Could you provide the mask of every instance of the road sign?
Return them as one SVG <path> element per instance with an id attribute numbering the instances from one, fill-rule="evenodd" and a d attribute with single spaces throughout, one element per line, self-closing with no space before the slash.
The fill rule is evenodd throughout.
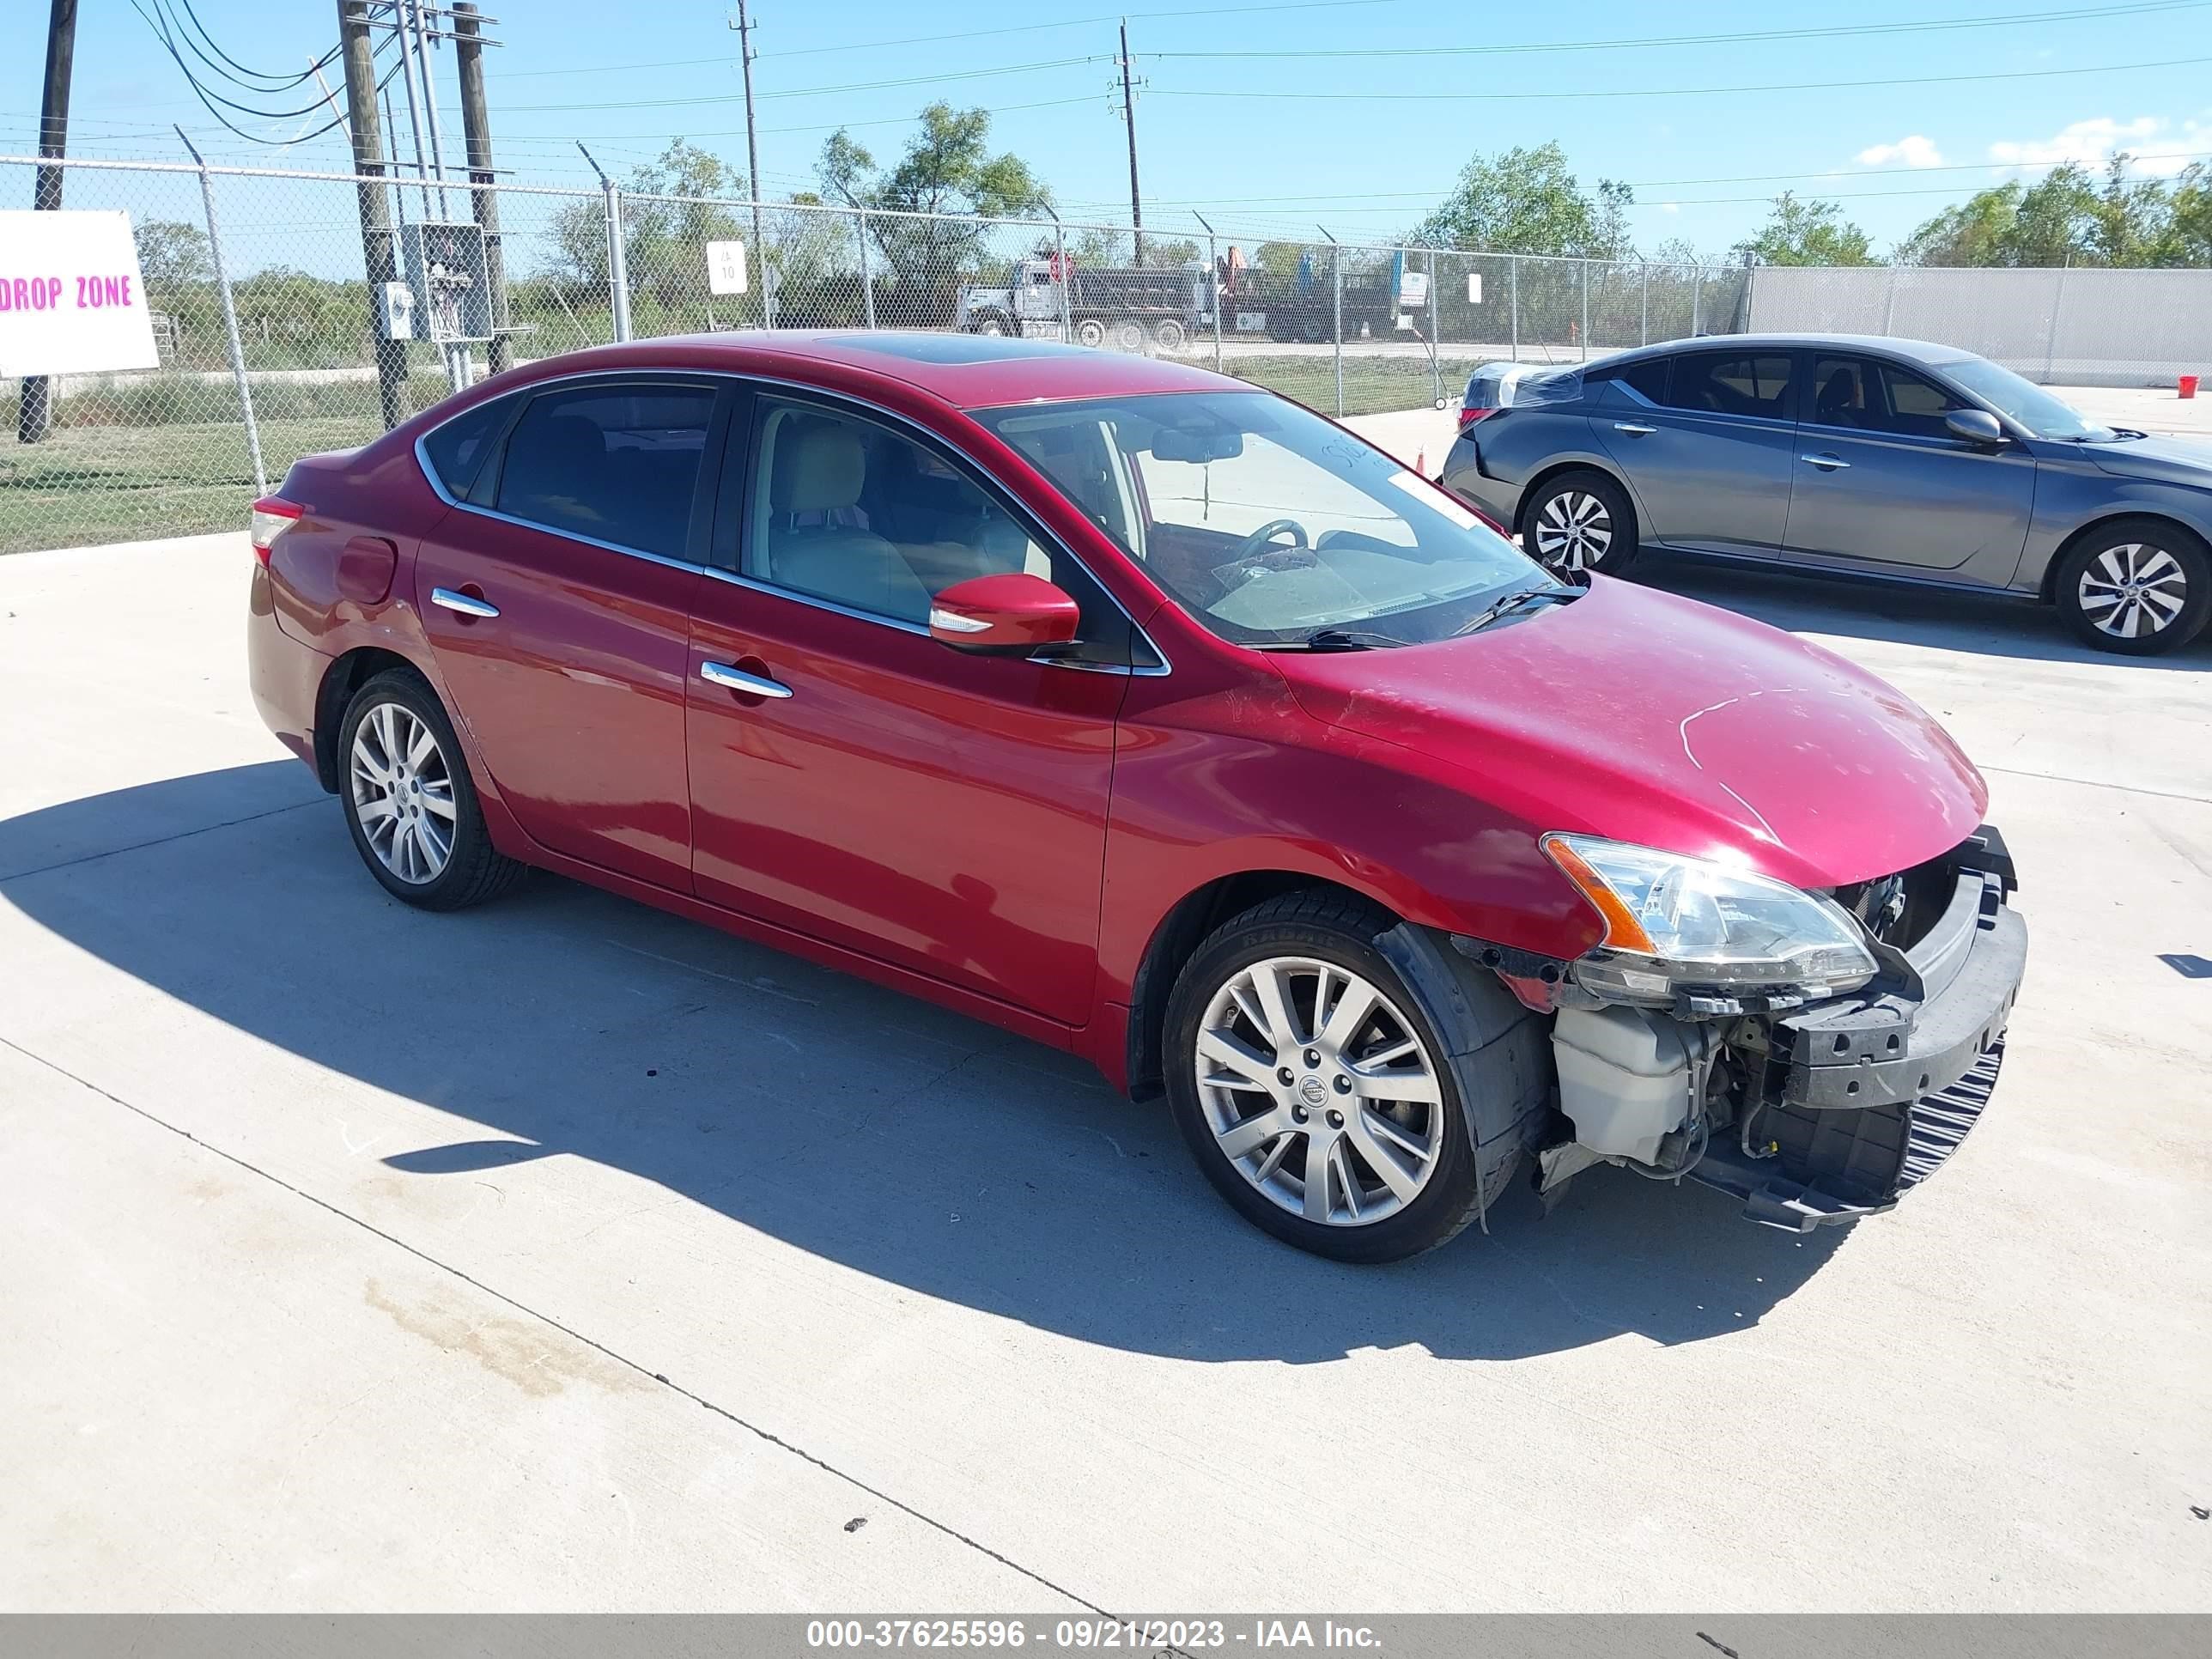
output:
<path id="1" fill-rule="evenodd" d="M 706 243 L 710 294 L 716 295 L 742 295 L 748 290 L 745 244 L 738 240 L 715 240 Z"/>
<path id="2" fill-rule="evenodd" d="M 0 378 L 157 368 L 159 357 L 129 218 L 124 211 L 0 211 Z"/>

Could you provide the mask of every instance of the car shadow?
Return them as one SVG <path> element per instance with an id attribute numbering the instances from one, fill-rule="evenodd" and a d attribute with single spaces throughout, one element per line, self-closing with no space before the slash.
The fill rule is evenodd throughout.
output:
<path id="1" fill-rule="evenodd" d="M 1196 1171 L 1161 1104 L 1132 1104 L 1070 1057 L 933 1006 L 579 884 L 544 877 L 502 902 L 456 915 L 426 915 L 392 901 L 360 866 L 333 804 L 317 799 L 210 824 L 211 799 L 275 801 L 313 782 L 285 760 L 137 786 L 0 821 L 0 899 L 70 944 L 205 1015 L 334 1072 L 453 1115 L 472 1126 L 383 1159 L 401 1181 L 431 1187 L 558 1154 L 588 1158 L 649 1181 L 747 1227 L 886 1282 L 1086 1341 L 1188 1360 L 1323 1362 L 1362 1348 L 1417 1345 L 1440 1358 L 1504 1359 L 1553 1352 L 1629 1334 L 1671 1346 L 1752 1326 L 1820 1267 L 1843 1239 L 1832 1230 L 1802 1238 L 1753 1226 L 1722 1195 L 1598 1169 L 1583 1175 L 1549 1217 L 1521 1183 L 1493 1207 L 1487 1225 L 1421 1259 L 1385 1268 L 1343 1267 L 1276 1244 L 1229 1212 Z M 249 1159 L 251 1124 L 197 1131 Z M 82 850 L 65 865 L 37 855 L 57 846 Z M 618 1236 L 577 1248 L 619 1249 Z"/>
<path id="2" fill-rule="evenodd" d="M 1662 552 L 1645 552 L 1631 569 L 1629 580 L 1723 607 L 1792 631 L 1967 651 L 1982 656 L 2166 671 L 2201 672 L 2212 667 L 2212 629 L 2189 645 L 2166 655 L 2142 657 L 2097 650 L 2075 637 L 2053 607 L 2002 594 L 1978 594 L 1834 577 Z"/>

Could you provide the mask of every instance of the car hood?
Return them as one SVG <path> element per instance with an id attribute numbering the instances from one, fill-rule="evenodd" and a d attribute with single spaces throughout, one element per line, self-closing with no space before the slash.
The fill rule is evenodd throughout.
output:
<path id="1" fill-rule="evenodd" d="M 2068 446 L 2102 471 L 2112 476 L 2155 479 L 2212 489 L 2212 441 L 2145 435 L 2117 442 Z"/>
<path id="2" fill-rule="evenodd" d="M 1579 831 L 1746 866 L 1801 886 L 1826 887 L 1897 872 L 1954 847 L 1978 827 L 1988 802 L 1984 781 L 1948 734 L 1903 694 L 1836 654 L 1768 626 L 1687 599 L 1600 577 L 1582 597 L 1463 639 L 1384 650 L 1276 657 L 1301 704 L 1319 720 L 1446 763 L 1467 791 L 1541 830 Z"/>

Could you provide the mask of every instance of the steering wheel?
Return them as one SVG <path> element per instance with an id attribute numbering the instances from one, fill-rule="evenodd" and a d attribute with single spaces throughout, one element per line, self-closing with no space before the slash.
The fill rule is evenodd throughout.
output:
<path id="1" fill-rule="evenodd" d="M 1301 549 L 1310 547 L 1309 537 L 1304 526 L 1295 520 L 1286 518 L 1279 518 L 1263 524 L 1242 540 L 1227 562 L 1231 564 L 1239 564 L 1252 559 L 1267 549 L 1267 544 L 1276 536 L 1286 532 L 1295 536 L 1291 549 Z"/>

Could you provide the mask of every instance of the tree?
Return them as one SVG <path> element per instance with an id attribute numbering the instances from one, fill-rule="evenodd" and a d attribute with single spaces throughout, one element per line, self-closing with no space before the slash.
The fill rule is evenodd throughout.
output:
<path id="1" fill-rule="evenodd" d="M 990 115 L 982 109 L 959 111 L 940 100 L 921 111 L 921 130 L 911 137 L 899 161 L 887 170 L 879 167 L 872 154 L 841 127 L 823 145 L 817 170 L 828 198 L 883 213 L 869 221 L 869 231 L 894 278 L 899 320 L 912 325 L 940 325 L 952 319 L 958 285 L 978 276 L 988 228 L 960 222 L 961 216 L 1002 217 L 1035 215 L 1049 204 L 1050 193 L 1026 163 L 1010 152 L 989 152 Z M 894 213 L 955 216 L 893 217 Z"/>
<path id="2" fill-rule="evenodd" d="M 1532 149 L 1516 148 L 1492 157 L 1477 156 L 1467 163 L 1451 192 L 1413 233 L 1413 240 L 1480 251 L 1613 258 L 1633 257 L 1626 211 L 1634 202 L 1629 185 L 1601 179 L 1594 194 L 1583 190 L 1556 141 Z"/>
<path id="3" fill-rule="evenodd" d="M 677 138 L 654 161 L 634 167 L 624 184 L 623 205 L 625 261 L 633 298 L 670 307 L 704 293 L 706 244 L 709 240 L 739 240 L 744 234 L 739 218 L 725 202 L 744 202 L 748 194 L 744 173 L 712 153 Z M 560 209 L 552 221 L 556 273 L 570 287 L 605 295 L 610 283 L 604 206 L 597 200 L 578 199 Z"/>
<path id="4" fill-rule="evenodd" d="M 2070 264 L 2121 266 L 2203 263 L 2207 254 L 2200 239 L 2192 256 L 2188 215 L 2202 211 L 2202 163 L 2184 173 L 2172 189 L 2158 179 L 2130 180 L 2125 176 L 2130 158 L 2119 155 L 2110 161 L 2101 181 L 2078 163 L 2060 164 L 2031 186 L 2016 180 L 1978 192 L 1968 201 L 1931 217 L 1899 246 L 1897 257 L 1901 263 L 1930 265 L 2046 267 Z"/>
<path id="5" fill-rule="evenodd" d="M 1863 230 L 1843 218 L 1839 204 L 1830 201 L 1802 200 L 1787 191 L 1774 200 L 1769 221 L 1758 234 L 1736 244 L 1732 251 L 1747 264 L 1789 266 L 1864 265 L 1881 263 L 1871 253 L 1870 239 Z"/>
<path id="6" fill-rule="evenodd" d="M 173 301 L 180 290 L 212 281 L 213 269 L 209 239 L 199 228 L 180 222 L 149 220 L 135 226 L 134 234 L 143 284 L 149 292 Z"/>

